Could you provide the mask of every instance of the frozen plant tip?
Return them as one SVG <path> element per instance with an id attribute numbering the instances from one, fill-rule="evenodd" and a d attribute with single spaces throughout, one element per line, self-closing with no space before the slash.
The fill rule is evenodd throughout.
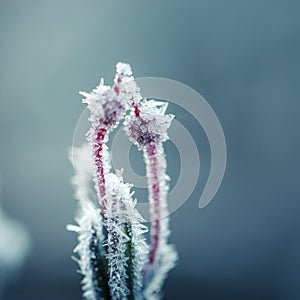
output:
<path id="1" fill-rule="evenodd" d="M 82 284 L 84 298 L 89 300 L 108 299 L 162 299 L 162 288 L 168 273 L 175 265 L 177 258 L 177 254 L 172 245 L 168 245 L 168 238 L 170 233 L 167 203 L 168 185 L 169 178 L 166 174 L 166 161 L 162 143 L 168 139 L 167 131 L 174 116 L 166 114 L 167 104 L 159 101 L 142 99 L 139 89 L 132 75 L 131 67 L 127 64 L 118 63 L 116 67 L 116 76 L 112 87 L 104 85 L 103 78 L 98 86 L 91 93 L 79 92 L 86 98 L 82 101 L 87 104 L 90 114 L 91 127 L 87 135 L 88 143 L 79 148 L 73 148 L 73 164 L 77 171 L 77 180 L 73 180 L 77 188 L 76 196 L 79 200 L 79 211 L 76 220 L 79 226 L 69 226 L 68 228 L 78 233 L 78 244 L 74 251 L 77 255 L 75 259 L 78 263 L 83 277 Z M 150 232 L 150 246 L 146 242 L 146 235 L 148 230 L 143 219 L 135 207 L 136 202 L 131 191 L 131 185 L 124 182 L 121 171 L 112 172 L 108 143 L 110 134 L 118 125 L 123 120 L 124 128 L 131 142 L 137 145 L 138 149 L 143 151 L 146 168 L 151 221 Z M 98 207 L 91 204 L 96 199 Z M 91 201 L 86 201 L 86 196 Z"/>

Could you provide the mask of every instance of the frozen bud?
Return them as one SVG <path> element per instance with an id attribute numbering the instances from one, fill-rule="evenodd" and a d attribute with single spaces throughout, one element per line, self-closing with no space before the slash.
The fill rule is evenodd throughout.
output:
<path id="1" fill-rule="evenodd" d="M 103 123 L 103 124 L 108 126 L 111 125 L 113 126 L 124 116 L 126 103 L 124 97 L 122 97 L 112 88 L 103 84 L 103 79 L 101 79 L 100 83 L 91 93 L 81 92 L 79 93 L 86 98 L 83 99 L 83 103 L 87 103 L 89 109 L 91 113 L 91 121 Z"/>
<path id="2" fill-rule="evenodd" d="M 152 100 L 150 101 L 144 101 L 140 104 L 139 108 L 140 112 L 138 116 L 132 111 L 130 115 L 126 117 L 125 124 L 125 130 L 131 141 L 135 143 L 141 147 L 148 145 L 155 144 L 162 142 L 168 139 L 167 132 L 168 129 L 174 116 L 170 114 L 166 115 L 165 112 L 167 108 L 167 103 L 159 102 Z"/>

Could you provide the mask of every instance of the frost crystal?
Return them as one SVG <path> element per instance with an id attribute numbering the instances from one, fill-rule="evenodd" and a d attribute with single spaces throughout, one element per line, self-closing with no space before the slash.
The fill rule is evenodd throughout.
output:
<path id="1" fill-rule="evenodd" d="M 78 227 L 69 225 L 68 229 L 78 233 L 78 245 L 74 250 L 78 256 L 77 261 L 83 276 L 82 285 L 84 297 L 89 300 L 108 299 L 160 299 L 162 287 L 169 271 L 173 268 L 177 259 L 177 254 L 172 245 L 168 245 L 169 229 L 169 224 L 167 204 L 168 180 L 166 173 L 166 162 L 162 143 L 168 139 L 167 132 L 173 118 L 173 115 L 166 115 L 167 104 L 162 102 L 142 100 L 140 90 L 133 78 L 131 68 L 128 64 L 118 63 L 116 67 L 116 73 L 113 87 L 105 86 L 102 78 L 97 87 L 90 93 L 80 92 L 85 98 L 83 102 L 87 104 L 90 114 L 91 127 L 88 133 L 88 144 L 81 147 L 73 149 L 73 163 L 77 172 L 77 181 L 73 180 L 77 187 L 76 196 L 79 200 L 80 211 L 77 218 Z M 143 150 L 147 173 L 151 221 L 151 243 L 149 247 L 145 240 L 145 234 L 148 230 L 141 216 L 135 207 L 136 202 L 131 191 L 131 185 L 124 182 L 121 171 L 112 172 L 109 157 L 109 149 L 107 145 L 111 131 L 124 119 L 125 130 L 131 141 Z M 99 202 L 98 208 L 89 203 Z M 84 195 L 91 201 L 86 203 Z"/>

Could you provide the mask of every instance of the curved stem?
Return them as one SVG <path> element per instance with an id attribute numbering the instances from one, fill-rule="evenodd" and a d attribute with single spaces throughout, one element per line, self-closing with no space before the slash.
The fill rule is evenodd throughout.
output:
<path id="1" fill-rule="evenodd" d="M 105 214 L 107 207 L 107 200 L 105 199 L 106 189 L 106 185 L 105 187 L 106 182 L 105 177 L 104 160 L 103 153 L 104 141 L 106 137 L 107 133 L 107 128 L 99 126 L 98 125 L 95 129 L 95 138 L 93 142 L 93 147 L 94 161 L 96 168 L 96 175 L 99 194 L 100 199 L 100 203 L 103 214 L 105 218 Z"/>
<path id="2" fill-rule="evenodd" d="M 149 254 L 149 263 L 154 264 L 159 245 L 161 230 L 160 217 L 161 219 L 160 210 L 160 191 L 158 169 L 158 163 L 156 155 L 156 145 L 149 145 L 146 149 L 147 160 L 148 185 L 149 183 L 150 195 L 151 215 L 151 222 L 152 220 L 151 229 L 151 246 Z"/>

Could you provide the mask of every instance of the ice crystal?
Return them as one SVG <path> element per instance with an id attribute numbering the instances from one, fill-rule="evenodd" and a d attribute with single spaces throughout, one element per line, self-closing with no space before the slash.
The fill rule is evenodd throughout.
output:
<path id="1" fill-rule="evenodd" d="M 113 87 L 107 86 L 102 79 L 97 87 L 91 93 L 79 92 L 85 97 L 83 102 L 87 104 L 90 114 L 91 127 L 88 133 L 88 144 L 78 148 L 73 149 L 73 163 L 77 172 L 77 180 L 73 182 L 78 186 L 76 195 L 79 200 L 80 212 L 77 218 L 78 227 L 70 226 L 68 228 L 78 233 L 78 244 L 74 251 L 78 254 L 77 260 L 83 277 L 82 284 L 84 298 L 89 300 L 108 299 L 160 299 L 162 286 L 170 269 L 174 267 L 177 255 L 172 245 L 168 245 L 169 225 L 167 204 L 168 178 L 166 174 L 166 162 L 162 143 L 168 139 L 167 131 L 174 116 L 165 114 L 168 105 L 162 102 L 142 100 L 141 92 L 132 75 L 131 67 L 127 64 L 118 63 L 116 67 L 116 73 Z M 121 171 L 112 172 L 109 157 L 109 149 L 107 145 L 110 134 L 123 119 L 125 129 L 131 141 L 143 150 L 147 173 L 151 221 L 151 243 L 149 247 L 145 240 L 145 234 L 148 230 L 141 216 L 135 207 L 136 201 L 133 197 L 130 184 L 124 182 Z M 96 200 L 99 204 L 100 209 L 90 204 Z M 85 201 L 85 197 L 89 198 L 90 202 Z M 126 116 L 128 109 L 130 113 Z"/>

